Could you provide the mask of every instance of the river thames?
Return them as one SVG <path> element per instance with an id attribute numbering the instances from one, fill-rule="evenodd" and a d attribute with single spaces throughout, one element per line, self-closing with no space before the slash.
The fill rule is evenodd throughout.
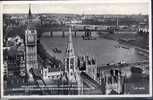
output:
<path id="1" fill-rule="evenodd" d="M 139 55 L 137 51 L 135 50 L 133 46 L 126 45 L 120 44 L 117 41 L 105 39 L 103 38 L 98 38 L 95 40 L 84 40 L 80 37 L 73 37 L 73 44 L 75 52 L 75 55 L 78 56 L 88 55 L 94 57 L 96 60 L 98 65 L 112 63 L 125 62 L 129 63 L 138 61 L 147 60 L 148 60 L 148 57 L 142 56 L 144 55 Z M 57 37 L 51 37 L 53 38 L 47 37 L 41 37 L 41 39 L 40 40 L 44 47 L 50 55 L 51 55 L 62 61 L 64 57 L 67 44 L 68 37 L 59 37 L 55 36 Z M 53 49 L 57 48 L 63 52 L 60 53 L 55 53 L 54 54 Z"/>

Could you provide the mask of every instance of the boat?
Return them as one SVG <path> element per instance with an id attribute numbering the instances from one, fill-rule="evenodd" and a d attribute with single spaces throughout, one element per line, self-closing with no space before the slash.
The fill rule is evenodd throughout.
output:
<path id="1" fill-rule="evenodd" d="M 115 48 L 120 48 L 120 46 L 118 45 L 114 45 Z"/>
<path id="2" fill-rule="evenodd" d="M 141 68 L 137 67 L 131 67 L 131 72 L 134 73 L 142 73 L 143 71 Z"/>
<path id="3" fill-rule="evenodd" d="M 96 37 L 88 36 L 82 36 L 83 40 L 96 40 Z"/>
<path id="4" fill-rule="evenodd" d="M 62 51 L 57 48 L 55 48 L 51 50 L 55 53 L 62 53 Z"/>
<path id="5" fill-rule="evenodd" d="M 122 46 L 121 47 L 125 49 L 130 49 L 128 47 Z"/>

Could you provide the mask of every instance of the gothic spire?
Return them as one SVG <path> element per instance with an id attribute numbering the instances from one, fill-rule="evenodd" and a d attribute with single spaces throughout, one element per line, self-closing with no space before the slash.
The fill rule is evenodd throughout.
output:
<path id="1" fill-rule="evenodd" d="M 69 29 L 69 40 L 67 41 L 72 42 L 72 38 L 71 27 Z"/>
<path id="2" fill-rule="evenodd" d="M 31 8 L 31 4 L 29 4 L 29 9 L 28 18 L 31 19 L 32 17 Z"/>
<path id="3" fill-rule="evenodd" d="M 74 50 L 73 46 L 72 37 L 71 27 L 69 27 L 68 42 L 66 52 L 67 57 L 72 56 L 74 56 Z"/>
<path id="4" fill-rule="evenodd" d="M 31 4 L 29 4 L 29 8 L 28 17 L 27 16 L 28 23 L 27 28 L 29 29 L 33 29 L 34 27 L 32 21 L 32 17 L 31 8 Z"/>

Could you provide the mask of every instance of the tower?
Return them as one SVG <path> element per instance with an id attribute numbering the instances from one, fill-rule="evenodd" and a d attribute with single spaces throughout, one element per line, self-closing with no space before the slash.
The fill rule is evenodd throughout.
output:
<path id="1" fill-rule="evenodd" d="M 25 49 L 26 53 L 26 68 L 28 79 L 28 81 L 33 81 L 33 78 L 31 72 L 29 71 L 31 68 L 36 69 L 38 68 L 37 55 L 37 32 L 32 21 L 31 6 L 29 6 L 29 12 L 27 20 L 28 23 L 27 28 L 25 31 L 25 47 L 26 51 Z"/>
<path id="2" fill-rule="evenodd" d="M 123 94 L 124 92 L 124 77 L 122 77 L 121 72 L 121 70 L 117 69 L 113 69 L 109 71 L 111 72 L 109 73 L 105 73 L 105 93 L 108 94 Z"/>
<path id="3" fill-rule="evenodd" d="M 82 92 L 82 83 L 80 79 L 80 75 L 78 71 L 77 72 L 76 63 L 76 57 L 75 57 L 73 45 L 72 41 L 71 26 L 69 29 L 68 41 L 66 50 L 65 59 L 64 57 L 65 71 L 64 70 L 65 74 L 64 76 L 66 76 L 67 84 L 68 84 L 67 86 L 69 87 L 66 87 L 71 89 L 73 90 L 68 90 L 68 95 L 75 94 L 81 94 Z"/>
<path id="4" fill-rule="evenodd" d="M 116 28 L 118 31 L 119 27 L 119 21 L 117 16 L 116 23 Z"/>
<path id="5" fill-rule="evenodd" d="M 66 55 L 64 61 L 65 59 L 64 63 L 65 61 L 65 71 L 67 75 L 69 83 L 70 82 L 76 82 L 76 74 L 75 76 L 76 72 L 76 68 L 75 59 L 76 61 L 75 57 L 73 45 L 72 41 L 71 28 L 69 28 L 69 35 L 67 47 L 66 51 Z"/>

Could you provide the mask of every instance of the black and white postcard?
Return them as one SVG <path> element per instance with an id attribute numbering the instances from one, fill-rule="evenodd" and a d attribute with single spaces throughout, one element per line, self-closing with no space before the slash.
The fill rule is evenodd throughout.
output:
<path id="1" fill-rule="evenodd" d="M 151 0 L 107 0 L 85 1 L 87 0 L 79 1 L 75 1 L 30 1 L 29 2 L 7 1 L 0 2 L 1 12 L 0 28 L 1 52 L 1 96 L 5 98 L 35 98 L 48 97 L 46 98 L 59 97 L 152 97 L 152 43 L 151 20 Z"/>

